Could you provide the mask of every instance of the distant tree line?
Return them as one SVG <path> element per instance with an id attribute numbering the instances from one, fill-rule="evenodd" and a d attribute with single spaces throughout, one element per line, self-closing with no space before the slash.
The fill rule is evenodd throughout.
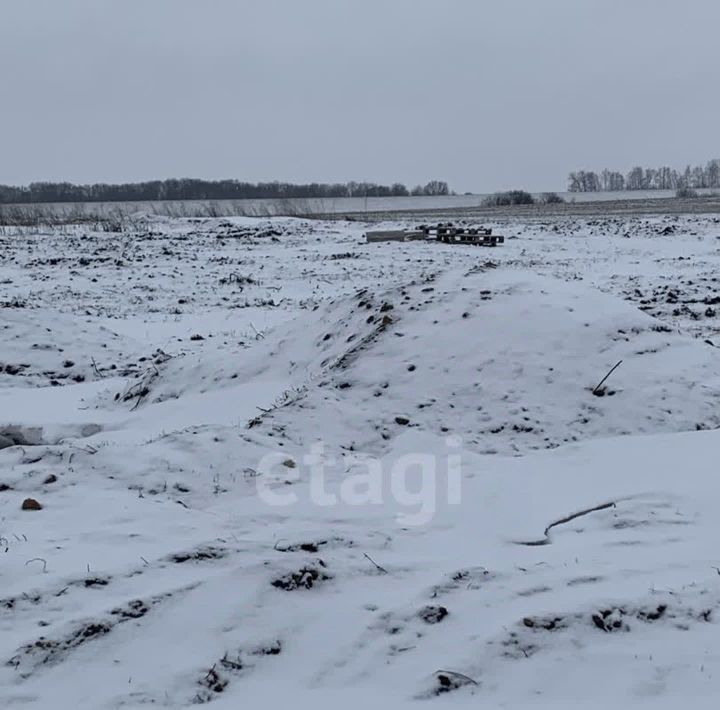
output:
<path id="1" fill-rule="evenodd" d="M 451 194 L 447 182 L 434 180 L 409 190 L 404 184 L 396 183 L 388 186 L 369 182 L 291 184 L 279 182 L 251 183 L 234 180 L 209 181 L 196 179 L 170 179 L 136 183 L 75 185 L 71 183 L 38 182 L 22 187 L 0 185 L 0 203 L 10 204 L 88 202 L 164 201 L 183 200 L 225 200 L 360 197 L 429 196 L 441 196 Z"/>
<path id="2" fill-rule="evenodd" d="M 635 167 L 626 174 L 606 169 L 599 173 L 591 171 L 579 171 L 570 173 L 568 180 L 568 188 L 570 192 L 586 192 L 636 190 L 667 190 L 713 188 L 720 188 L 720 160 L 709 161 L 706 166 L 687 166 L 684 171 L 679 171 L 666 166 L 658 168 L 649 168 Z"/>

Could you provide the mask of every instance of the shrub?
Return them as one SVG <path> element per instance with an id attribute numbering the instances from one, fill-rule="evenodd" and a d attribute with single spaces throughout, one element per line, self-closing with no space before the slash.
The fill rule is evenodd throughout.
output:
<path id="1" fill-rule="evenodd" d="M 699 193 L 692 188 L 688 187 L 682 187 L 676 190 L 676 198 L 685 199 L 694 199 L 699 197 Z"/>
<path id="2" fill-rule="evenodd" d="M 483 200 L 483 205 L 491 207 L 499 206 L 522 205 L 530 205 L 535 204 L 535 199 L 530 193 L 520 190 L 512 190 L 514 191 L 499 192 L 489 196 Z"/>
<path id="3" fill-rule="evenodd" d="M 554 192 L 543 193 L 541 200 L 542 204 L 565 204 L 565 199 L 556 193 Z"/>

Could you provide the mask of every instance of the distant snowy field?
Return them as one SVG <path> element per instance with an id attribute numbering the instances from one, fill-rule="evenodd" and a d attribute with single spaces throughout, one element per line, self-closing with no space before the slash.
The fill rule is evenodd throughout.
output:
<path id="1" fill-rule="evenodd" d="M 103 235 L 80 228 L 0 230 L 0 708 L 77 709 L 184 707 L 206 703 L 219 708 L 442 708 L 713 707 L 720 692 L 720 352 L 720 216 L 627 219 L 562 219 L 488 223 L 507 238 L 496 250 L 428 243 L 364 243 L 362 223 L 279 219 L 137 219 L 131 232 Z M 41 510 L 22 510 L 26 498 L 39 502 Z"/>
<path id="2" fill-rule="evenodd" d="M 178 200 L 166 201 L 49 203 L 6 205 L 0 204 L 0 214 L 4 208 L 11 213 L 17 212 L 29 214 L 52 215 L 59 219 L 70 219 L 77 215 L 102 217 L 122 215 L 131 215 L 141 212 L 162 216 L 181 217 L 239 215 L 262 217 L 285 215 L 303 216 L 316 215 L 342 215 L 360 213 L 439 210 L 481 207 L 489 194 L 460 194 L 441 196 L 377 197 L 260 199 L 224 200 Z M 635 190 L 636 191 L 588 192 L 582 193 L 562 192 L 558 194 L 569 203 L 594 203 L 624 201 L 651 201 L 675 198 L 675 190 Z M 701 188 L 696 191 L 705 197 L 716 194 L 717 190 Z M 543 193 L 533 193 L 538 200 L 542 200 Z"/>

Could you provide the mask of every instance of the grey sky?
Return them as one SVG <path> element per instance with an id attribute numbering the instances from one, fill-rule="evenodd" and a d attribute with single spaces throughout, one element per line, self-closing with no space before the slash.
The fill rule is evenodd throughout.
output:
<path id="1" fill-rule="evenodd" d="M 458 191 L 489 191 L 502 188 L 563 189 L 567 172 L 578 167 L 627 169 L 633 164 L 682 166 L 719 157 L 720 2 L 714 0 L 172 0 L 0 0 L 0 65 L 2 72 L 0 183 L 24 183 L 35 180 L 119 181 L 182 176 L 296 181 L 399 180 L 410 184 L 444 178 Z"/>

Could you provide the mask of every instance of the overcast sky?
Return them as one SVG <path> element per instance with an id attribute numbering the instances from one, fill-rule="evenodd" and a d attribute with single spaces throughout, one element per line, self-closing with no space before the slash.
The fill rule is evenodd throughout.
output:
<path id="1" fill-rule="evenodd" d="M 713 0 L 0 0 L 0 69 L 2 73 L 0 183 L 21 184 L 36 180 L 121 181 L 186 176 L 251 180 L 420 182 L 445 178 L 456 191 L 485 192 L 503 188 L 564 189 L 570 169 L 670 164 L 673 168 L 720 157 L 720 48 L 720 2 Z"/>

